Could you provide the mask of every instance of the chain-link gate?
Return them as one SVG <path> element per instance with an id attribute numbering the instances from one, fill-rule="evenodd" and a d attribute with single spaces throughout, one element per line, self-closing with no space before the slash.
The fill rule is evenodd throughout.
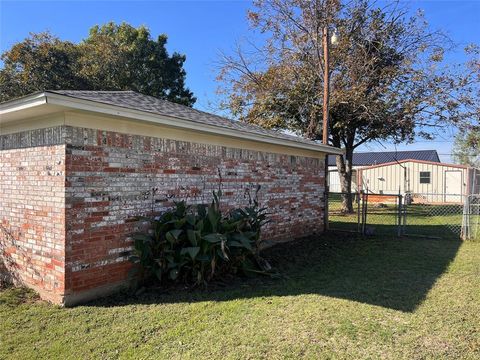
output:
<path id="1" fill-rule="evenodd" d="M 350 208 L 347 204 L 348 193 L 334 193 L 330 192 L 328 195 L 329 205 L 329 228 L 332 230 L 354 232 L 370 236 L 375 235 L 382 235 L 395 236 L 400 234 L 399 226 L 401 221 L 401 203 L 402 197 L 399 195 L 375 194 L 371 194 L 360 192 L 350 194 L 352 205 Z"/>
<path id="2" fill-rule="evenodd" d="M 398 236 L 401 234 L 402 212 L 402 195 L 361 193 L 362 203 L 362 220 L 361 227 L 363 235 L 372 236 L 376 235 L 387 236 Z"/>

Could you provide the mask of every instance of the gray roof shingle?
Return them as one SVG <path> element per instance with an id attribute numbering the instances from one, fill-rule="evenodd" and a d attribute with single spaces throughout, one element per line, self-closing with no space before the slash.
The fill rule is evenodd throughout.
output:
<path id="1" fill-rule="evenodd" d="M 372 152 L 358 153 L 354 153 L 353 158 L 353 166 L 368 166 L 410 159 L 416 160 L 436 162 L 440 163 L 440 159 L 436 150 L 414 150 L 412 151 Z M 329 166 L 333 166 L 336 165 L 336 156 L 329 156 Z"/>
<path id="2" fill-rule="evenodd" d="M 319 143 L 294 136 L 285 134 L 272 130 L 268 130 L 255 125 L 229 119 L 216 115 L 201 111 L 179 104 L 131 91 L 94 91 L 72 90 L 47 90 L 47 92 L 58 94 L 74 98 L 92 101 L 100 103 L 122 107 L 135 110 L 143 111 L 155 114 L 184 119 L 199 123 L 236 130 L 259 135 L 264 135 L 281 139 L 288 140 L 311 145 L 320 145 Z"/>

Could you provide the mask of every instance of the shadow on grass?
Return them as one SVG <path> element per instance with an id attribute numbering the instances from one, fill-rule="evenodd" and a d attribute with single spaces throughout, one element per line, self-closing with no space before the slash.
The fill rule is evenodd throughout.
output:
<path id="1" fill-rule="evenodd" d="M 349 234 L 328 233 L 324 235 L 279 245 L 266 251 L 265 255 L 279 272 L 280 276 L 276 278 L 260 277 L 236 280 L 221 287 L 217 284 L 208 290 L 174 290 L 164 291 L 151 289 L 138 296 L 126 293 L 116 295 L 89 303 L 87 306 L 103 306 L 107 307 L 134 304 L 172 303 L 207 301 L 222 301 L 269 296 L 293 296 L 307 294 L 316 294 L 359 302 L 407 312 L 412 312 L 420 305 L 437 279 L 441 276 L 455 256 L 462 242 L 441 240 L 400 238 L 378 238 L 361 239 Z"/>
<path id="2" fill-rule="evenodd" d="M 461 223 L 461 219 L 457 222 L 446 219 L 439 223 L 425 222 L 410 223 L 404 226 L 405 235 L 408 236 L 428 238 L 437 238 L 443 240 L 450 240 L 454 241 L 459 240 L 462 226 Z M 371 222 L 366 226 L 376 237 L 394 237 L 398 236 L 399 227 L 393 220 L 389 224 L 382 220 L 377 223 Z M 330 229 L 341 232 L 343 231 L 356 232 L 359 228 L 358 223 L 337 221 L 336 219 L 330 223 Z"/>

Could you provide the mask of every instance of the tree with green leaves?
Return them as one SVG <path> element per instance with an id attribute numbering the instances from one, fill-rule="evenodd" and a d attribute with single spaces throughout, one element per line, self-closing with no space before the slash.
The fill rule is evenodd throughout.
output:
<path id="1" fill-rule="evenodd" d="M 480 131 L 471 131 L 469 132 L 462 132 L 457 135 L 455 139 L 453 150 L 453 157 L 455 162 L 461 164 L 470 166 L 480 168 Z"/>
<path id="2" fill-rule="evenodd" d="M 412 16 L 400 3 L 390 3 L 382 7 L 377 3 L 366 0 L 341 1 L 329 0 L 302 1 L 298 0 L 258 0 L 248 16 L 252 26 L 268 39 L 262 45 L 254 44 L 245 50 L 238 46 L 234 54 L 222 56 L 219 76 L 221 93 L 225 95 L 224 105 L 239 119 L 269 128 L 286 129 L 313 140 L 322 139 L 323 65 L 322 29 L 327 26 L 337 34 L 338 42 L 330 46 L 330 74 L 331 78 L 329 140 L 330 145 L 344 148 L 346 155 L 337 157 L 337 166 L 343 194 L 343 211 L 352 213 L 352 160 L 354 151 L 364 143 L 381 140 L 397 142 L 413 141 L 416 136 L 431 138 L 431 128 L 439 129 L 464 120 L 461 103 L 452 96 L 461 86 L 458 79 L 442 67 L 443 54 L 452 44 L 442 33 L 430 30 L 421 13 Z"/>
<path id="3" fill-rule="evenodd" d="M 69 89 L 87 89 L 87 82 L 79 75 L 78 62 L 80 54 L 77 46 L 70 42 L 62 41 L 48 33 L 33 34 L 23 41 L 12 46 L 11 49 L 2 54 L 3 66 L 0 70 L 0 101 L 4 101 L 31 93 L 39 90 L 64 88 Z"/>
<path id="4" fill-rule="evenodd" d="M 39 90 L 52 89 L 99 90 L 132 90 L 189 106 L 194 104 L 195 98 L 185 84 L 186 73 L 183 67 L 186 57 L 177 53 L 169 55 L 166 49 L 167 35 L 160 35 L 155 41 L 151 36 L 150 32 L 144 25 L 137 28 L 125 23 L 119 24 L 109 23 L 100 27 L 96 26 L 91 29 L 89 36 L 78 44 L 60 40 L 48 33 L 33 34 L 23 41 L 14 45 L 9 50 L 2 54 L 3 66 L 0 70 L 0 102 Z"/>
<path id="5" fill-rule="evenodd" d="M 465 67 L 466 73 L 461 77 L 464 90 L 459 98 L 463 106 L 463 111 L 468 117 L 469 121 L 460 126 L 460 130 L 455 139 L 453 150 L 453 157 L 456 162 L 474 167 L 480 168 L 480 46 L 472 44 L 465 48 L 468 59 Z"/>

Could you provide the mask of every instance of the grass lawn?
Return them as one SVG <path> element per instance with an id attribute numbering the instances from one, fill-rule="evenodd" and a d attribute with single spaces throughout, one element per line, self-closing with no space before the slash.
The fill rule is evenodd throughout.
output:
<path id="1" fill-rule="evenodd" d="M 235 283 L 207 291 L 164 293 L 152 290 L 138 296 L 122 294 L 71 309 L 60 308 L 37 300 L 30 292 L 19 289 L 7 289 L 0 292 L 0 359 L 59 358 L 64 359 L 133 358 L 137 359 L 156 358 L 256 359 L 261 358 L 389 358 L 393 359 L 432 358 L 480 358 L 480 243 L 408 238 L 357 239 L 345 234 L 332 234 L 302 241 L 296 245 L 285 244 L 269 250 L 267 254 L 281 275 L 277 278 L 256 278 L 239 280 Z"/>

